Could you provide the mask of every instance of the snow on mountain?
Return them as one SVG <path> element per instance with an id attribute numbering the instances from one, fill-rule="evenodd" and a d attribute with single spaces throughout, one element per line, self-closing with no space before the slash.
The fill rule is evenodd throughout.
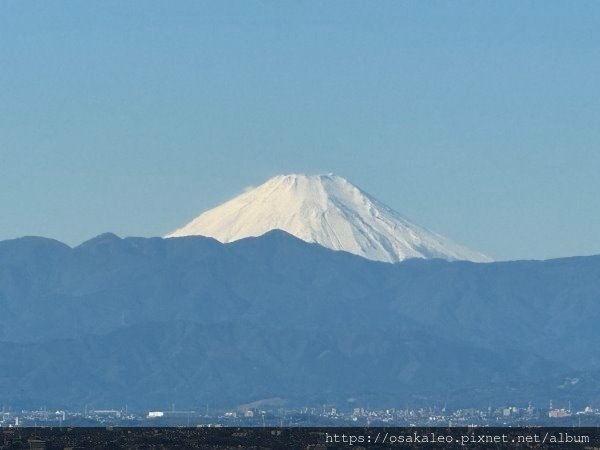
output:
<path id="1" fill-rule="evenodd" d="M 372 260 L 395 262 L 410 258 L 440 258 L 450 260 L 468 260 L 478 262 L 490 262 L 490 258 L 478 252 L 468 249 L 411 222 L 341 177 L 332 174 L 311 176 L 299 174 L 277 176 L 217 207 L 205 212 L 181 228 L 167 235 L 166 237 L 197 235 L 212 237 L 224 243 L 235 241 L 246 237 L 259 236 L 273 229 L 281 229 L 305 241 L 319 244 L 330 249 L 346 251 Z"/>

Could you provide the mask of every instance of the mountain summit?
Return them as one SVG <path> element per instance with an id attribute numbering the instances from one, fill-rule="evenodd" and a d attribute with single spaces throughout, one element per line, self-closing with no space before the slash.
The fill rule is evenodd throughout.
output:
<path id="1" fill-rule="evenodd" d="M 440 258 L 450 260 L 468 260 L 478 262 L 488 262 L 492 260 L 484 255 L 461 246 L 441 236 L 411 222 L 343 178 L 332 174 L 311 176 L 299 174 L 277 176 L 217 207 L 203 213 L 183 227 L 167 235 L 166 237 L 197 235 L 212 237 L 223 243 L 235 241 L 243 238 L 262 235 L 273 229 L 281 229 L 305 241 L 319 244 L 330 249 L 346 251 L 373 260 L 388 262 L 397 262 L 409 258 Z"/>

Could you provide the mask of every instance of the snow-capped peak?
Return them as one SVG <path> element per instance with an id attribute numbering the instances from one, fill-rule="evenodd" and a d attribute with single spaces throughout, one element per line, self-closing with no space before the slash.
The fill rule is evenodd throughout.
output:
<path id="1" fill-rule="evenodd" d="M 165 236 L 176 237 L 192 235 L 210 236 L 224 243 L 252 236 L 259 236 L 273 229 L 281 229 L 305 241 L 319 244 L 330 249 L 346 251 L 372 260 L 395 262 L 410 258 L 440 258 L 450 260 L 469 260 L 479 262 L 492 261 L 487 256 L 458 245 L 439 235 L 412 223 L 393 210 L 376 200 L 343 178 L 332 174 L 318 175 L 289 174 L 276 176 L 257 187 L 249 190 L 221 205 L 203 213 L 183 227 Z"/>

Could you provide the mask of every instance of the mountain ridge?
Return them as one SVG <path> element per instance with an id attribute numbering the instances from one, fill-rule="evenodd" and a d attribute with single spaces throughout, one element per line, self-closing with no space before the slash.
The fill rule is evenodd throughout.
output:
<path id="1" fill-rule="evenodd" d="M 374 405 L 427 404 L 443 401 L 468 407 L 524 399 L 539 402 L 552 398 L 600 405 L 600 390 L 593 377 L 600 369 L 600 340 L 596 325 L 600 317 L 600 256 L 481 264 L 464 261 L 412 259 L 389 265 L 308 243 L 279 230 L 266 235 L 223 244 L 211 238 L 195 237 L 172 239 L 130 237 L 90 240 L 88 245 L 71 249 L 41 238 L 35 240 L 44 251 L 31 251 L 31 239 L 0 243 L 0 341 L 6 358 L 0 359 L 0 400 L 16 405 L 20 395 L 33 405 L 78 402 L 116 404 L 126 395 L 130 404 L 146 409 L 172 401 L 235 405 L 271 397 L 285 398 L 290 404 L 334 402 L 342 405 L 349 396 Z M 562 387 L 566 378 L 583 380 L 579 384 Z M 58 382 L 68 378 L 70 390 Z"/>

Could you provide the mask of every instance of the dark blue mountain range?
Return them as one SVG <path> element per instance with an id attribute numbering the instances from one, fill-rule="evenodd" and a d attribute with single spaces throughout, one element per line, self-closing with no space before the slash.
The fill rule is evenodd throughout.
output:
<path id="1" fill-rule="evenodd" d="M 291 405 L 358 404 L 393 406 L 448 404 L 455 407 L 569 400 L 584 405 L 600 406 L 600 256 L 481 264 L 435 260 L 409 260 L 395 264 L 380 263 L 306 243 L 278 230 L 262 236 L 225 244 L 201 236 L 166 239 L 125 238 L 106 233 L 73 249 L 54 240 L 32 237 L 0 242 L 0 403 L 17 407 L 68 407 L 125 405 L 138 408 L 166 407 L 172 403 L 190 408 L 206 404 L 228 407 L 260 400 L 277 399 Z"/>

